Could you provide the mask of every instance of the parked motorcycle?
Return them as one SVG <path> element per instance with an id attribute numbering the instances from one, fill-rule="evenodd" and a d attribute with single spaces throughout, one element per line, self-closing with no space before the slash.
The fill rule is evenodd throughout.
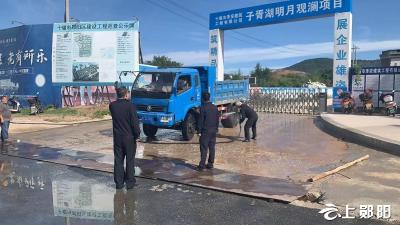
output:
<path id="1" fill-rule="evenodd" d="M 15 96 L 11 97 L 10 97 L 8 101 L 8 106 L 11 112 L 14 113 L 20 113 L 21 111 L 21 105 L 19 101 L 17 100 Z"/>
<path id="2" fill-rule="evenodd" d="M 353 112 L 354 106 L 354 101 L 349 92 L 342 92 L 340 96 L 340 98 L 343 100 L 341 101 L 342 109 L 343 113 L 349 114 Z"/>
<path id="3" fill-rule="evenodd" d="M 372 99 L 372 93 L 370 92 L 366 92 L 364 93 L 359 95 L 359 98 L 360 100 L 363 104 L 363 111 L 369 115 L 371 115 L 373 113 L 374 107 Z"/>
<path id="4" fill-rule="evenodd" d="M 43 108 L 39 98 L 37 94 L 36 96 L 32 96 L 27 99 L 28 102 L 30 106 L 30 113 L 31 115 L 35 115 L 41 113 L 43 113 Z"/>
<path id="5" fill-rule="evenodd" d="M 387 116 L 395 116 L 395 115 L 397 111 L 398 106 L 397 105 L 395 101 L 394 103 L 394 92 L 390 93 L 385 93 L 381 94 L 380 99 L 385 105 L 385 111 Z"/>

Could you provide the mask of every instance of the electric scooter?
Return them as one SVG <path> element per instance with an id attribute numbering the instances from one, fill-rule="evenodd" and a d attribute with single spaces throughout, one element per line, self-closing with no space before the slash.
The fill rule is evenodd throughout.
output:
<path id="1" fill-rule="evenodd" d="M 8 103 L 9 110 L 13 113 L 20 113 L 21 111 L 21 105 L 19 101 L 17 100 L 15 96 L 13 96 L 9 98 Z"/>
<path id="2" fill-rule="evenodd" d="M 390 93 L 385 93 L 381 94 L 380 99 L 385 105 L 385 111 L 387 116 L 392 116 L 394 117 L 397 111 L 397 109 L 398 107 L 396 102 L 394 102 L 394 92 Z"/>
<path id="3" fill-rule="evenodd" d="M 37 95 L 29 97 L 27 100 L 30 106 L 30 113 L 31 115 L 35 115 L 41 113 L 43 113 L 43 107 L 40 100 L 38 96 L 39 93 L 37 93 Z"/>

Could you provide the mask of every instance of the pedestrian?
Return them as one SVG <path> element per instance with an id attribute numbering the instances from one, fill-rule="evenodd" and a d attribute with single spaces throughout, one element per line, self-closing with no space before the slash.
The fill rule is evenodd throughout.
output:
<path id="1" fill-rule="evenodd" d="M 8 131 L 9 131 L 10 122 L 11 118 L 11 112 L 8 105 L 8 97 L 6 96 L 2 96 L 1 99 L 0 108 L 0 112 L 1 118 L 0 116 L 1 128 L 1 133 L 0 137 L 2 142 L 6 142 L 8 139 L 9 135 Z"/>
<path id="2" fill-rule="evenodd" d="M 80 91 L 81 106 L 89 104 L 88 103 L 85 99 L 85 88 L 86 88 L 89 101 L 90 105 L 93 105 L 94 103 L 92 99 L 92 87 L 90 86 L 81 86 L 79 87 Z"/>
<path id="3" fill-rule="evenodd" d="M 140 131 L 138 118 L 135 105 L 129 101 L 129 91 L 124 87 L 120 87 L 116 89 L 118 99 L 109 105 L 109 109 L 111 113 L 113 126 L 114 159 L 114 179 L 117 189 L 122 189 L 125 183 L 127 189 L 132 189 L 136 183 L 135 174 L 134 162 L 136 151 L 136 141 L 140 136 Z M 126 162 L 126 168 L 124 171 L 124 159 Z"/>
<path id="4" fill-rule="evenodd" d="M 250 142 L 250 128 L 252 128 L 252 135 L 253 133 L 252 139 L 256 140 L 257 132 L 257 127 L 256 129 L 257 124 L 258 116 L 256 112 L 250 107 L 246 104 L 243 103 L 239 101 L 235 103 L 240 109 L 240 114 L 241 118 L 240 120 L 240 124 L 242 124 L 246 118 L 248 118 L 244 127 L 245 135 L 245 140 L 242 142 Z"/>
<path id="5" fill-rule="evenodd" d="M 214 164 L 215 154 L 216 134 L 218 133 L 219 119 L 219 114 L 218 109 L 215 105 L 210 102 L 210 93 L 203 93 L 202 97 L 203 99 L 203 103 L 200 109 L 200 113 L 198 123 L 198 130 L 200 138 L 199 140 L 200 144 L 200 148 L 201 158 L 198 168 L 199 171 L 206 169 L 212 169 Z M 207 156 L 207 152 L 209 154 L 208 159 L 208 163 L 206 166 L 205 164 Z"/>

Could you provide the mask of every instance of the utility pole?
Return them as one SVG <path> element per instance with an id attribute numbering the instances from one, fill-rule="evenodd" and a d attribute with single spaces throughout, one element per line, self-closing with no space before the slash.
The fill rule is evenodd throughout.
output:
<path id="1" fill-rule="evenodd" d="M 361 49 L 357 46 L 355 45 L 354 44 L 352 48 L 353 54 L 354 56 L 352 65 L 355 66 L 353 65 L 357 65 L 357 50 Z"/>
<path id="2" fill-rule="evenodd" d="M 65 9 L 64 22 L 69 22 L 70 20 L 70 2 L 69 0 L 65 0 Z"/>

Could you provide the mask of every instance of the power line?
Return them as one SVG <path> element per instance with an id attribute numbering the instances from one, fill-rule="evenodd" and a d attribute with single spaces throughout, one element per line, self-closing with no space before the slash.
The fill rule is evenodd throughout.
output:
<path id="1" fill-rule="evenodd" d="M 194 15 L 199 18 L 205 20 L 203 19 L 208 20 L 208 18 L 190 9 L 189 9 L 186 7 L 172 0 L 166 1 L 168 0 L 165 0 L 165 2 L 170 3 L 174 4 L 173 5 L 186 11 L 193 15 Z"/>
<path id="2" fill-rule="evenodd" d="M 261 43 L 264 44 L 272 45 L 273 46 L 283 48 L 294 51 L 301 52 L 303 52 L 297 49 L 284 46 L 271 42 L 265 40 L 259 39 L 250 35 L 234 30 L 232 30 L 232 32 L 243 37 L 245 37 Z M 178 8 L 182 9 L 195 16 L 206 21 L 209 21 L 209 18 L 205 17 L 202 15 L 178 3 L 173 0 L 168 0 L 170 1 L 165 0 L 164 1 L 173 5 Z"/>
<path id="3" fill-rule="evenodd" d="M 186 19 L 196 24 L 208 29 L 208 27 L 203 24 L 198 22 L 198 21 L 193 20 L 193 19 L 186 16 L 182 14 L 178 13 L 177 13 L 174 11 L 160 4 L 159 3 L 152 0 L 145 0 L 145 2 L 148 2 L 154 5 L 164 9 L 171 13 L 175 15 Z"/>
<path id="4" fill-rule="evenodd" d="M 208 31 L 209 27 L 208 26 L 203 24 L 203 23 L 196 21 L 191 18 L 184 15 L 176 12 L 170 9 L 169 8 L 151 0 L 147 0 L 146 2 L 147 2 L 154 5 L 164 9 L 173 14 L 179 17 L 181 17 L 187 19 L 187 20 L 200 26 L 207 29 Z M 244 42 L 249 43 L 244 40 L 236 37 L 232 37 L 235 39 Z M 264 47 L 266 46 L 261 46 Z"/>

